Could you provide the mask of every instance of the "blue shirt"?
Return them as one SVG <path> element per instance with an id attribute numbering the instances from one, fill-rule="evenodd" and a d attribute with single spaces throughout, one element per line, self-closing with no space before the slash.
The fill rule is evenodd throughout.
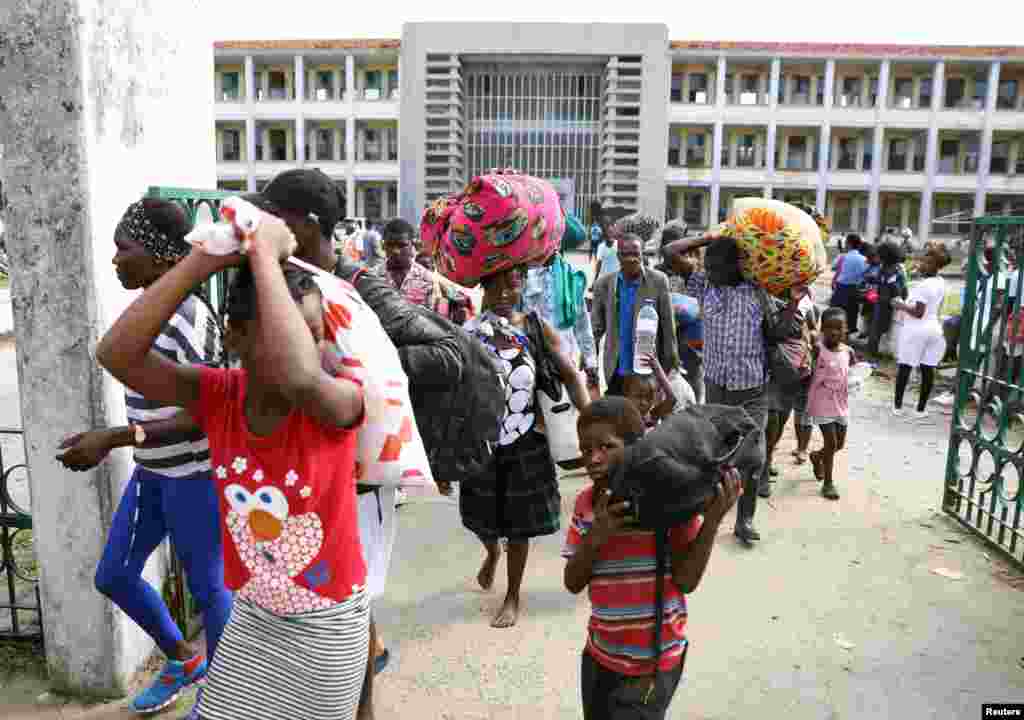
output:
<path id="1" fill-rule="evenodd" d="M 603 239 L 603 235 L 601 227 L 598 223 L 593 223 L 590 232 L 590 236 L 592 247 L 596 250 L 599 244 Z"/>
<path id="2" fill-rule="evenodd" d="M 617 252 L 617 246 L 614 242 L 610 245 L 603 241 L 599 246 L 596 254 L 598 266 L 598 277 L 608 274 L 612 274 L 619 273 L 621 267 Z"/>
<path id="3" fill-rule="evenodd" d="M 840 285 L 860 285 L 868 265 L 867 260 L 859 251 L 851 250 L 843 255 L 843 260 L 839 275 L 835 282 Z"/>
<path id="4" fill-rule="evenodd" d="M 634 337 L 634 308 L 637 294 L 642 277 L 632 281 L 627 281 L 620 272 L 617 278 L 619 340 L 619 359 L 616 374 L 624 376 L 633 373 Z"/>

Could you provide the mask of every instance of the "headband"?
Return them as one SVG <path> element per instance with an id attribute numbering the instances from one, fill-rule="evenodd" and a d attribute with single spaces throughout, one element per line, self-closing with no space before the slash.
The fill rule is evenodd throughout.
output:
<path id="1" fill-rule="evenodd" d="M 152 255 L 159 260 L 171 262 L 177 262 L 189 253 L 190 245 L 182 238 L 171 238 L 156 228 L 146 214 L 142 200 L 129 205 L 118 225 L 117 232 L 124 234 L 132 240 L 139 243 Z"/>

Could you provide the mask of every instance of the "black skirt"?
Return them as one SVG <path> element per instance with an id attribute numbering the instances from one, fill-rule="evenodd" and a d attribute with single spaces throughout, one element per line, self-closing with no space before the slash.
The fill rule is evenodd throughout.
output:
<path id="1" fill-rule="evenodd" d="M 501 538 L 520 540 L 557 533 L 560 528 L 561 499 L 558 487 L 556 470 L 545 435 L 532 430 L 510 445 L 497 447 L 491 460 L 484 472 L 460 484 L 460 513 L 464 526 L 484 541 L 495 541 Z"/>

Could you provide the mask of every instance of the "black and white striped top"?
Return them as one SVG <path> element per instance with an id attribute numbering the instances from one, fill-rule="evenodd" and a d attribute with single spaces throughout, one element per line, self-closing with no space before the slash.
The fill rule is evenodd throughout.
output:
<path id="1" fill-rule="evenodd" d="M 176 364 L 220 364 L 223 351 L 219 326 L 208 305 L 195 294 L 188 296 L 162 330 L 152 348 Z M 198 472 L 210 470 L 209 446 L 205 435 L 199 430 L 191 433 L 184 433 L 171 437 L 157 447 L 135 448 L 134 455 L 136 463 L 159 474 L 171 477 L 184 477 Z M 127 418 L 130 424 L 170 418 L 179 412 L 180 408 L 162 405 L 150 401 L 126 387 Z"/>

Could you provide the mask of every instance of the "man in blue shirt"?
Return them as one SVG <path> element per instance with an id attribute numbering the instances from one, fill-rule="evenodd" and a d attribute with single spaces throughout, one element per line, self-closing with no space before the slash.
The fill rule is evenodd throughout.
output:
<path id="1" fill-rule="evenodd" d="M 841 308 L 845 311 L 847 319 L 847 329 L 850 334 L 856 333 L 858 325 L 859 301 L 858 291 L 868 266 L 867 258 L 861 253 L 862 243 L 861 237 L 855 233 L 850 233 L 846 239 L 846 251 L 836 261 L 834 268 L 837 274 L 833 284 L 833 293 L 829 306 Z"/>
<path id="2" fill-rule="evenodd" d="M 595 341 L 599 345 L 604 338 L 603 367 L 608 394 L 621 395 L 625 376 L 633 373 L 633 354 L 637 314 L 647 299 L 654 300 L 659 322 L 657 345 L 658 359 L 667 374 L 679 365 L 673 315 L 667 277 L 660 271 L 644 267 L 642 256 L 642 241 L 638 236 L 627 234 L 618 240 L 617 253 L 622 268 L 616 272 L 603 275 L 594 284 L 592 322 Z"/>

